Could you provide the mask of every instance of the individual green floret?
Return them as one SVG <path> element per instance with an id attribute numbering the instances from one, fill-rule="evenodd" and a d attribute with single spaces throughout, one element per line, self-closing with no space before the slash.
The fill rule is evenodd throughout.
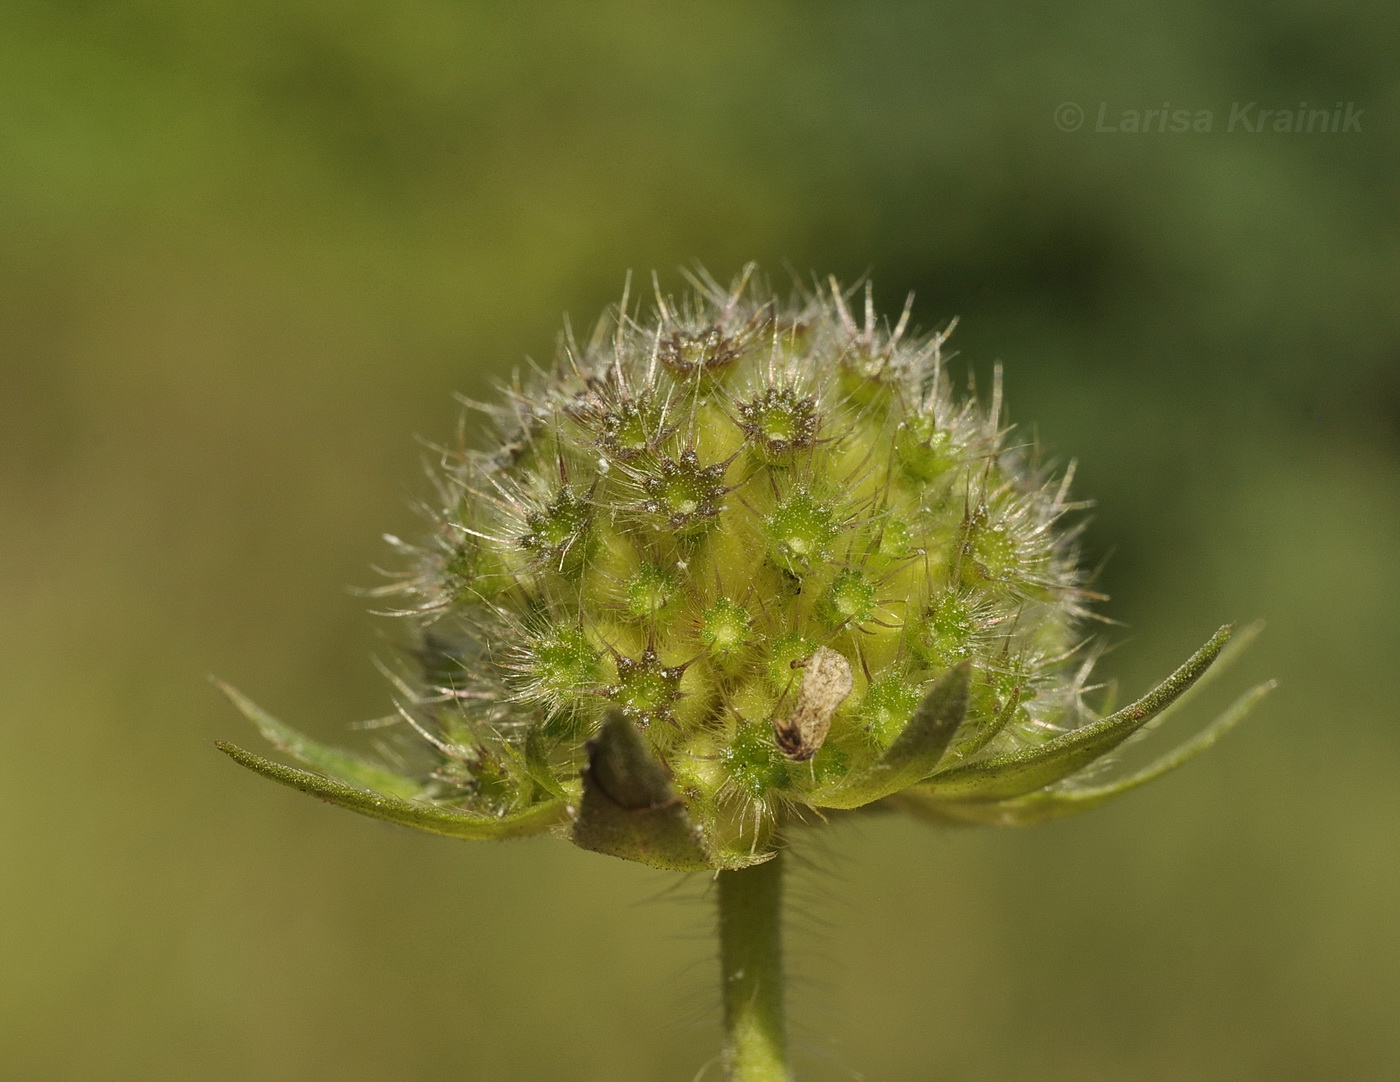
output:
<path id="1" fill-rule="evenodd" d="M 841 532 L 841 524 L 833 500 L 823 499 L 810 485 L 800 485 L 782 498 L 764 523 L 773 558 L 781 565 L 799 574 L 817 563 L 830 559 L 833 543 Z"/>
<path id="2" fill-rule="evenodd" d="M 592 505 L 566 484 L 544 507 L 525 512 L 526 531 L 519 536 L 519 546 L 538 556 L 561 566 L 571 552 L 578 557 L 583 556 L 581 551 L 592 517 Z"/>
<path id="3" fill-rule="evenodd" d="M 816 396 L 800 394 L 792 388 L 770 388 L 737 406 L 737 411 L 741 421 L 740 425 L 748 440 L 761 454 L 778 461 L 815 444 L 820 426 Z"/>
<path id="4" fill-rule="evenodd" d="M 909 622 L 909 644 L 915 655 L 932 667 L 939 668 L 951 666 L 972 656 L 980 623 L 995 617 L 985 616 L 980 619 L 974 608 L 976 604 L 975 596 L 956 589 L 947 589 L 938 595 L 927 608 Z"/>
<path id="5" fill-rule="evenodd" d="M 662 664 L 655 650 L 647 647 L 636 659 L 618 655 L 615 659 L 617 679 L 606 691 L 606 696 L 620 707 L 624 716 L 634 721 L 642 728 L 658 722 L 675 723 L 673 708 L 682 696 L 680 685 L 685 666 L 667 666 Z"/>
<path id="6" fill-rule="evenodd" d="M 597 687 L 604 673 L 599 653 L 580 627 L 555 627 L 528 641 L 524 649 L 526 659 L 523 669 L 527 676 L 526 684 L 534 697 L 557 707 L 573 702 L 580 693 L 587 693 Z"/>
<path id="7" fill-rule="evenodd" d="M 632 461 L 649 449 L 661 434 L 660 413 L 648 402 L 625 399 L 597 418 L 597 442 L 601 450 L 621 461 Z"/>
<path id="8" fill-rule="evenodd" d="M 939 425 L 937 419 L 929 413 L 905 419 L 897 428 L 895 438 L 895 457 L 900 468 L 907 477 L 917 483 L 932 482 L 946 475 L 959 465 L 958 456 L 959 448 L 953 443 L 951 430 Z"/>
<path id="9" fill-rule="evenodd" d="M 752 639 L 753 619 L 747 610 L 730 598 L 721 596 L 702 613 L 699 640 L 711 658 L 722 661 L 740 657 Z"/>
<path id="10" fill-rule="evenodd" d="M 859 627 L 869 622 L 874 618 L 877 607 L 878 583 L 867 573 L 850 567 L 838 573 L 822 597 L 821 612 L 826 623 L 836 629 L 849 625 Z"/>
<path id="11" fill-rule="evenodd" d="M 762 723 L 741 723 L 722 754 L 721 760 L 728 774 L 728 784 L 752 799 L 760 799 L 775 791 L 780 791 L 789 784 L 791 773 L 789 761 L 780 754 L 773 741 L 771 728 Z"/>
<path id="12" fill-rule="evenodd" d="M 689 376 L 701 373 L 716 374 L 735 363 L 743 349 L 743 334 L 727 334 L 718 326 L 710 325 L 696 330 L 677 329 L 662 337 L 657 345 L 657 357 L 667 369 L 680 376 Z"/>
<path id="13" fill-rule="evenodd" d="M 641 506 L 645 512 L 674 531 L 689 533 L 702 528 L 722 510 L 722 500 L 727 491 L 723 482 L 728 463 L 716 463 L 703 467 L 695 451 L 687 448 L 678 458 L 663 457 L 656 465 L 654 472 L 644 475 L 641 482 L 644 498 Z"/>

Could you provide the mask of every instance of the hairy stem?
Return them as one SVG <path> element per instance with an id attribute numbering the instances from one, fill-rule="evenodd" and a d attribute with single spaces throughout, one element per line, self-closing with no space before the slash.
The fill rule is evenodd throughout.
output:
<path id="1" fill-rule="evenodd" d="M 737 871 L 721 871 L 718 875 L 719 924 L 724 1022 L 726 1041 L 725 1058 L 730 1082 L 790 1082 L 784 1021 L 781 922 L 783 855 L 779 854 L 767 862 Z"/>

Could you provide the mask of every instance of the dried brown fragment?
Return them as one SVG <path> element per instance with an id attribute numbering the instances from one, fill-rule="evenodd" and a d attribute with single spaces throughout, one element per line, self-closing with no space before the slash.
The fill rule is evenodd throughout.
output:
<path id="1" fill-rule="evenodd" d="M 819 647 L 803 664 L 803 677 L 794 706 L 786 720 L 774 725 L 775 742 L 780 751 L 789 759 L 800 762 L 810 760 L 821 747 L 828 733 L 836 711 L 853 689 L 852 667 L 843 655 L 827 647 Z"/>

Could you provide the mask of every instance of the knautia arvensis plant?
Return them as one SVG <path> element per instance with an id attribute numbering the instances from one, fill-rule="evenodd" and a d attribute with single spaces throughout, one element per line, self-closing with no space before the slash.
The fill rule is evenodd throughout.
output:
<path id="1" fill-rule="evenodd" d="M 1232 634 L 1226 626 L 1156 688 L 1127 707 L 1100 714 L 1087 701 L 1095 648 L 1085 629 L 1091 595 L 1077 558 L 1069 472 L 1057 476 L 1002 422 L 999 381 L 986 405 L 954 392 L 942 352 L 947 333 L 908 334 L 909 310 L 891 327 L 834 282 L 781 301 L 747 273 L 729 290 L 702 276 L 680 303 L 659 295 L 648 319 L 623 302 L 583 345 L 566 335 L 552 368 L 518 378 L 441 459 L 429 538 L 419 546 L 392 540 L 408 567 L 387 591 L 412 631 L 406 666 L 395 678 L 404 748 L 385 764 L 312 742 L 229 691 L 273 745 L 312 769 L 291 768 L 221 743 L 237 761 L 275 780 L 372 816 L 458 838 L 495 839 L 552 831 L 588 849 L 675 871 L 717 871 L 729 1068 L 732 1079 L 786 1079 L 778 945 L 779 855 L 797 829 L 863 808 L 898 808 L 941 823 L 1025 825 L 1091 808 L 1179 765 L 1235 724 L 1267 688 L 1251 690 L 1217 721 L 1153 766 L 1114 781 L 1101 777 L 1101 760 L 1170 707 L 1220 656 Z"/>

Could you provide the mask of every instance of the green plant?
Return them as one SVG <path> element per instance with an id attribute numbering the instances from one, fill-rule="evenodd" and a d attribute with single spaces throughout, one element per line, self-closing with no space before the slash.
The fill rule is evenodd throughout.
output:
<path id="1" fill-rule="evenodd" d="M 271 743 L 312 769 L 283 766 L 226 743 L 221 749 L 264 776 L 366 814 L 454 837 L 490 839 L 553 831 L 585 848 L 666 869 L 716 873 L 730 1077 L 747 1082 L 787 1078 L 780 951 L 781 854 L 797 828 L 872 807 L 893 807 L 944 823 L 1028 824 L 1092 808 L 1186 761 L 1238 721 L 1268 687 L 1253 689 L 1212 725 L 1146 770 L 1108 782 L 1088 770 L 1173 705 L 1223 653 L 1232 631 L 1224 627 L 1159 686 L 1129 706 L 1100 715 L 1084 699 L 1094 652 L 1083 631 L 1090 595 L 1078 566 L 1068 486 L 1006 440 L 996 388 L 989 409 L 954 394 L 940 353 L 947 334 L 908 336 L 908 309 L 893 329 L 875 320 L 868 288 L 859 321 L 839 285 L 781 303 L 746 274 L 729 290 L 705 278 L 681 305 L 658 295 L 653 319 L 640 323 L 624 301 L 585 345 L 566 339 L 553 368 L 510 386 L 501 405 L 479 407 L 495 422 L 494 445 L 444 451 L 429 541 L 407 546 L 408 572 L 388 589 L 412 628 L 411 671 L 399 681 L 401 721 L 424 768 L 410 775 L 310 741 L 226 688 Z"/>

